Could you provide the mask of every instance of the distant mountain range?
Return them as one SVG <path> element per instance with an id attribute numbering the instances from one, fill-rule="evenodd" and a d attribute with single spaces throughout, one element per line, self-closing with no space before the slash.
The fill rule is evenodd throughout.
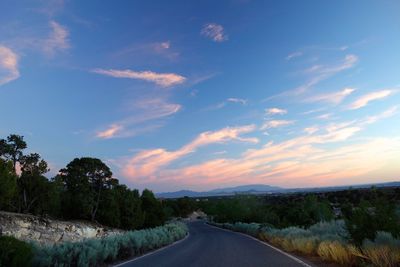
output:
<path id="1" fill-rule="evenodd" d="M 254 184 L 238 186 L 234 187 L 220 188 L 208 191 L 202 191 L 202 192 L 187 190 L 182 190 L 174 192 L 156 193 L 157 198 L 178 198 L 187 196 L 188 197 L 203 197 L 224 196 L 228 196 L 238 194 L 256 194 L 279 193 L 285 193 L 308 192 L 319 192 L 336 191 L 345 190 L 349 188 L 359 189 L 364 188 L 368 188 L 372 186 L 381 187 L 400 187 L 400 182 L 389 182 L 385 183 L 369 184 L 365 184 L 342 186 L 325 187 L 305 188 L 284 188 L 273 186 L 261 184 Z"/>
<path id="2" fill-rule="evenodd" d="M 255 184 L 251 185 L 245 185 L 233 187 L 215 189 L 213 190 L 200 192 L 188 190 L 183 190 L 174 192 L 158 193 L 155 195 L 160 198 L 177 198 L 186 196 L 191 197 L 195 197 L 218 196 L 227 196 L 237 194 L 259 194 L 271 192 L 276 192 L 281 191 L 286 189 L 283 188 L 260 184 Z"/>

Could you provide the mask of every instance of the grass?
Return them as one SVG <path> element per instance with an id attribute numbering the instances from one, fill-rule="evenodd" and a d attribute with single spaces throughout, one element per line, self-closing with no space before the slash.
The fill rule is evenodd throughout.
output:
<path id="1" fill-rule="evenodd" d="M 382 267 L 391 267 L 400 266 L 400 240 L 393 237 L 390 233 L 382 232 L 377 233 L 375 240 L 364 240 L 362 247 L 356 247 L 348 242 L 349 236 L 345 224 L 342 220 L 337 220 L 328 222 L 320 222 L 306 229 L 298 227 L 290 227 L 282 229 L 278 229 L 258 224 L 234 223 L 214 224 L 217 226 L 245 233 L 253 236 L 257 236 L 260 239 L 289 252 L 298 252 L 307 255 L 315 255 L 326 261 L 335 262 L 343 266 L 359 266 L 370 265 Z"/>

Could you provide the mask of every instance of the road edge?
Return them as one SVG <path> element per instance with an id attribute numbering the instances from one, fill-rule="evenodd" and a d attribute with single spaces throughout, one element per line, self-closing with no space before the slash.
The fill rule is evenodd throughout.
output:
<path id="1" fill-rule="evenodd" d="M 173 246 L 178 244 L 186 240 L 190 235 L 189 231 L 188 234 L 182 239 L 176 241 L 168 245 L 157 249 L 144 254 L 138 257 L 135 257 L 129 260 L 127 260 L 123 262 L 121 262 L 115 265 L 111 265 L 111 266 L 116 267 L 123 266 L 123 265 L 128 263 L 133 262 L 140 259 L 156 253 Z"/>
<path id="2" fill-rule="evenodd" d="M 275 250 L 288 257 L 292 259 L 298 263 L 306 267 L 314 267 L 314 266 L 309 264 L 298 258 L 278 248 L 268 243 L 254 237 L 246 234 L 244 233 L 233 231 L 228 229 L 222 228 L 206 223 L 203 223 L 210 227 L 213 227 L 217 229 L 233 233 L 239 234 L 243 236 L 247 237 L 256 241 Z"/>

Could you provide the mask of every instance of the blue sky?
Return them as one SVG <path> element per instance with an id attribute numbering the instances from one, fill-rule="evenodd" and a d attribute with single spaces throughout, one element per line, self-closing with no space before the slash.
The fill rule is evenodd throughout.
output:
<path id="1" fill-rule="evenodd" d="M 0 136 L 4 137 L 11 133 L 23 134 L 29 145 L 29 151 L 39 152 L 51 165 L 50 177 L 75 157 L 88 156 L 97 157 L 107 162 L 121 182 L 140 189 L 148 187 L 156 191 L 187 189 L 202 190 L 224 186 L 259 183 L 288 187 L 320 186 L 380 182 L 397 180 L 400 169 L 399 107 L 400 101 L 400 3 L 396 1 L 269 1 L 236 0 L 224 1 L 66 1 L 6 1 L 0 2 Z"/>

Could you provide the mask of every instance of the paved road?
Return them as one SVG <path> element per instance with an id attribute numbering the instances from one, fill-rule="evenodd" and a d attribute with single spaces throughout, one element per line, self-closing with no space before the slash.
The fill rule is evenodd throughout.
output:
<path id="1" fill-rule="evenodd" d="M 249 267 L 268 266 L 291 267 L 299 267 L 304 266 L 293 259 L 249 237 L 237 233 L 226 231 L 207 225 L 200 221 L 189 223 L 190 236 L 183 241 L 169 247 L 118 266 L 129 267 L 227 267 Z"/>

